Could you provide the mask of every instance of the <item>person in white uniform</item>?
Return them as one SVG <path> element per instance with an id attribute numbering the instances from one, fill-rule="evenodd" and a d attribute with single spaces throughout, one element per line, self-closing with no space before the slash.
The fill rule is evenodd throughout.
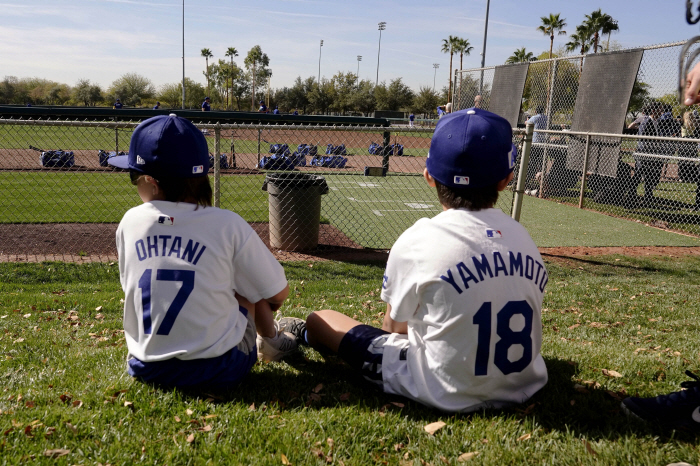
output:
<path id="1" fill-rule="evenodd" d="M 208 177 L 209 163 L 208 146 L 203 134 L 189 121 L 172 114 L 148 119 L 139 124 L 132 136 L 128 155 L 110 158 L 110 164 L 130 171 L 131 179 L 144 203 L 127 211 L 119 224 L 116 235 L 121 285 L 125 293 L 123 322 L 128 349 L 128 374 L 146 381 L 166 386 L 188 387 L 203 385 L 226 387 L 236 385 L 255 364 L 258 349 L 264 359 L 276 360 L 296 350 L 297 345 L 293 335 L 279 332 L 272 311 L 278 310 L 290 291 L 283 269 L 251 227 L 237 213 L 212 207 L 212 192 Z"/>
<path id="2" fill-rule="evenodd" d="M 498 408 L 526 401 L 547 383 L 547 370 L 541 354 L 541 307 L 548 274 L 537 248 L 528 233 L 521 225 L 494 206 L 500 192 L 512 181 L 516 155 L 510 124 L 504 118 L 484 110 L 472 108 L 445 115 L 436 125 L 423 175 L 428 185 L 435 188 L 444 211 L 434 217 L 420 219 L 397 239 L 390 252 L 384 276 L 381 297 L 388 304 L 381 329 L 366 325 L 334 310 L 322 310 L 310 314 L 303 326 L 298 319 L 288 318 L 280 320 L 280 327 L 296 335 L 299 342 L 335 351 L 366 379 L 375 383 L 387 393 L 396 394 L 448 412 L 468 412 L 485 408 Z"/>

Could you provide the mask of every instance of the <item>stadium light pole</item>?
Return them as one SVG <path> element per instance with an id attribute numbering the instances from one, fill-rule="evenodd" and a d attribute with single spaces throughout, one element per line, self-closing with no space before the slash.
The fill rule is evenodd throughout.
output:
<path id="1" fill-rule="evenodd" d="M 485 58 L 487 37 L 488 21 L 489 12 L 490 0 L 487 0 L 486 16 L 485 19 L 484 36 L 483 47 L 481 55 L 481 73 L 479 90 L 479 94 L 483 94 L 483 77 L 484 73 L 483 69 L 485 65 Z"/>
<path id="2" fill-rule="evenodd" d="M 379 22 L 378 24 L 379 36 L 378 58 L 377 65 L 377 73 L 375 87 L 378 86 L 379 65 L 379 61 L 381 45 L 381 31 L 386 29 L 386 22 Z"/>
<path id="3" fill-rule="evenodd" d="M 185 110 L 185 97 L 186 99 L 185 92 L 185 47 L 184 36 L 185 28 L 184 30 L 185 12 L 185 1 L 183 0 L 182 5 L 182 65 L 183 69 L 182 88 L 182 109 Z"/>
<path id="4" fill-rule="evenodd" d="M 320 78 L 321 74 L 320 75 L 321 57 L 321 51 L 323 44 L 323 40 L 320 40 L 319 55 L 319 68 L 318 77 L 318 81 L 319 89 L 321 84 Z"/>
<path id="5" fill-rule="evenodd" d="M 434 63 L 433 65 L 434 69 L 434 82 L 433 91 L 435 91 L 435 86 L 436 74 L 438 67 L 439 69 L 439 65 L 438 63 Z"/>
<path id="6" fill-rule="evenodd" d="M 357 68 L 356 83 L 356 84 L 359 83 L 359 66 L 361 59 L 362 61 L 362 57 L 361 55 L 357 55 L 357 60 L 358 64 Z"/>

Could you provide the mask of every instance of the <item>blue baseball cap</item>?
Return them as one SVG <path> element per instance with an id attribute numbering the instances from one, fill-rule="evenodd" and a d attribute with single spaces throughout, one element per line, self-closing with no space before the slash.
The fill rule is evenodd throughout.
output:
<path id="1" fill-rule="evenodd" d="M 189 120 L 179 117 L 175 114 L 162 115 L 147 119 L 140 123 L 132 134 L 128 155 L 113 157 L 108 160 L 109 164 L 119 168 L 134 170 L 152 176 L 156 179 L 167 178 L 189 178 L 206 176 L 209 170 L 209 159 L 208 146 L 204 135 Z"/>
<path id="2" fill-rule="evenodd" d="M 512 129 L 508 121 L 493 113 L 477 108 L 470 108 L 443 116 L 438 122 L 432 137 L 426 165 L 429 174 L 436 180 L 446 186 L 458 188 L 476 188 L 490 186 L 504 179 L 513 171 L 518 150 L 512 143 Z"/>

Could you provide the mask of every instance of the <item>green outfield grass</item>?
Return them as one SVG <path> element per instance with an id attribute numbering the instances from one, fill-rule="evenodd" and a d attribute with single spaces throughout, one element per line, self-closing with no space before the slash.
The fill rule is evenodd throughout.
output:
<path id="1" fill-rule="evenodd" d="M 698 371 L 700 315 L 696 305 L 700 276 L 700 260 L 694 257 L 640 258 L 613 256 L 553 263 L 545 260 L 550 277 L 544 300 L 542 352 L 549 371 L 549 383 L 526 404 L 511 409 L 460 415 L 442 413 L 395 396 L 382 395 L 352 375 L 338 359 L 308 349 L 282 363 L 258 363 L 239 389 L 226 393 L 170 391 L 138 383 L 125 373 L 126 346 L 122 330 L 122 294 L 116 264 L 0 264 L 0 378 L 3 389 L 0 399 L 0 455 L 4 464 L 319 464 L 459 465 L 471 453 L 469 464 L 662 465 L 676 462 L 699 463 L 698 440 L 685 434 L 667 432 L 626 419 L 618 405 L 626 395 L 651 396 L 677 390 L 687 369 Z M 379 325 L 386 305 L 378 298 L 384 263 L 293 262 L 283 264 L 293 292 L 283 307 L 283 314 L 301 317 L 318 308 L 332 308 L 368 324 Z M 430 436 L 423 427 L 441 421 L 445 426 Z"/>
<path id="2" fill-rule="evenodd" d="M 0 189 L 3 194 L 0 204 L 0 223 L 118 223 L 125 211 L 141 202 L 126 173 L 80 172 L 62 171 L 58 172 L 0 172 Z M 402 232 L 420 218 L 433 216 L 441 211 L 434 190 L 428 187 L 421 176 L 364 177 L 358 174 L 325 174 L 330 192 L 322 197 L 322 221 L 333 225 L 358 244 L 369 248 L 388 249 Z M 646 245 L 699 246 L 699 239 L 654 228 L 632 221 L 620 219 L 567 205 L 526 196 L 523 205 L 521 219 L 538 246 L 642 246 Z M 268 194 L 261 190 L 265 175 L 221 176 L 221 207 L 237 212 L 248 222 L 268 222 Z M 513 194 L 505 190 L 499 198 L 498 207 L 509 213 Z"/>

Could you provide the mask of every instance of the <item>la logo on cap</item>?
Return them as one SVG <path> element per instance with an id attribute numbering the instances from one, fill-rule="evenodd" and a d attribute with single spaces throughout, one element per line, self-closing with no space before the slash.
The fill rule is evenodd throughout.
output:
<path id="1" fill-rule="evenodd" d="M 463 185 L 469 185 L 470 181 L 469 177 L 461 176 L 454 176 L 454 184 Z"/>

